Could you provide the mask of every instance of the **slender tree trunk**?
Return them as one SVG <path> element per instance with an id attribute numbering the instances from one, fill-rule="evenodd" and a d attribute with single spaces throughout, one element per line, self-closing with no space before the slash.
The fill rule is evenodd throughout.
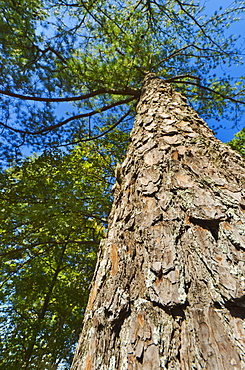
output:
<path id="1" fill-rule="evenodd" d="M 115 187 L 115 198 L 109 220 L 108 237 L 102 242 L 89 301 L 85 316 L 83 328 L 71 370 L 155 370 L 159 369 L 188 370 L 193 369 L 218 370 L 245 369 L 245 187 L 244 162 L 239 155 L 214 137 L 212 132 L 205 123 L 187 103 L 186 99 L 158 78 L 148 74 L 137 109 L 137 114 L 126 158 L 117 172 L 117 183 Z"/>

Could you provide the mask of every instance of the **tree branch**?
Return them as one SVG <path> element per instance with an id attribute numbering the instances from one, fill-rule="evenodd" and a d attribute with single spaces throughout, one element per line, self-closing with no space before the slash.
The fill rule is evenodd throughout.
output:
<path id="1" fill-rule="evenodd" d="M 176 79 L 181 78 L 188 78 L 195 79 L 201 81 L 201 78 L 200 77 L 187 74 L 185 75 L 181 75 L 175 76 L 171 78 L 163 80 L 166 82 L 174 82 Z"/>
<path id="2" fill-rule="evenodd" d="M 164 62 L 172 58 L 173 57 L 183 54 L 181 53 L 188 48 L 192 47 L 198 49 L 196 50 L 214 51 L 211 49 L 204 49 L 199 47 L 194 44 L 190 44 L 178 49 L 172 53 L 155 64 L 152 68 L 154 68 L 158 66 Z"/>
<path id="3" fill-rule="evenodd" d="M 230 53 L 225 52 L 220 46 L 220 45 L 215 42 L 205 31 L 203 28 L 203 26 L 197 21 L 195 17 L 186 10 L 180 0 L 176 0 L 177 4 L 179 5 L 181 9 L 186 15 L 192 19 L 192 20 L 197 26 L 201 31 L 206 38 L 212 43 L 220 50 L 227 55 L 230 55 Z"/>
<path id="4" fill-rule="evenodd" d="M 134 100 L 135 98 L 134 96 L 123 100 L 121 100 L 111 104 L 87 113 L 77 115 L 70 117 L 69 118 L 54 125 L 49 126 L 49 127 L 38 130 L 33 132 L 26 130 L 17 129 L 1 122 L 0 121 L 0 125 L 8 129 L 17 133 L 25 134 L 30 135 L 41 135 L 45 134 L 62 126 L 74 120 L 79 119 L 86 117 L 90 117 L 96 114 L 103 112 L 119 105 L 125 104 L 130 102 Z"/>
<path id="5" fill-rule="evenodd" d="M 89 93 L 78 96 L 73 97 L 59 98 L 47 98 L 41 97 L 27 96 L 20 94 L 14 93 L 9 91 L 1 90 L 0 88 L 0 94 L 24 100 L 43 102 L 65 102 L 80 101 L 91 98 L 92 97 L 103 94 L 120 95 L 126 95 L 133 96 L 138 98 L 140 95 L 140 91 L 136 89 L 131 88 L 121 89 L 113 89 L 101 88 L 99 89 Z"/>
<path id="6" fill-rule="evenodd" d="M 245 105 L 245 101 L 242 101 L 226 95 L 219 92 L 213 89 L 199 84 L 194 82 L 189 81 L 185 81 L 177 80 L 175 81 L 173 77 L 172 82 L 187 84 L 193 85 L 210 92 L 215 94 L 221 96 L 223 99 L 232 101 L 232 102 L 241 104 Z M 176 80 L 178 77 L 177 75 L 175 78 Z M 167 83 L 170 80 L 166 80 Z M 179 76 L 179 77 L 183 77 L 184 76 Z"/>
<path id="7" fill-rule="evenodd" d="M 95 136 L 84 139 L 78 140 L 74 142 L 72 142 L 65 144 L 58 145 L 57 147 L 67 146 L 71 145 L 75 145 L 82 142 L 86 142 L 90 141 L 95 140 L 105 135 L 111 131 L 116 127 L 131 113 L 131 109 L 129 109 L 119 120 L 108 129 L 100 134 L 99 134 Z"/>

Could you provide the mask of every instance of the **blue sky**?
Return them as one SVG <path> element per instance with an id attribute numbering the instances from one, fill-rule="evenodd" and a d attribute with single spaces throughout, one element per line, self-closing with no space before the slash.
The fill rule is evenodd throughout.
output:
<path id="1" fill-rule="evenodd" d="M 218 127 L 221 123 L 225 128 L 223 129 L 219 129 L 216 135 L 217 138 L 224 142 L 230 141 L 238 131 L 245 127 L 245 122 L 239 122 L 239 126 L 233 129 L 234 122 L 228 121 L 218 121 L 215 117 L 211 120 L 207 121 L 210 126 L 218 124 Z M 239 44 L 243 45 L 244 51 L 245 54 L 245 12 L 243 18 L 239 21 L 233 24 L 228 31 L 227 34 L 234 34 L 242 36 Z M 211 14 L 221 6 L 225 9 L 233 2 L 230 0 L 207 0 L 202 2 L 205 6 L 207 15 Z M 245 65 L 240 66 L 229 68 L 222 66 L 223 70 L 228 73 L 232 76 L 236 76 L 245 75 Z"/>

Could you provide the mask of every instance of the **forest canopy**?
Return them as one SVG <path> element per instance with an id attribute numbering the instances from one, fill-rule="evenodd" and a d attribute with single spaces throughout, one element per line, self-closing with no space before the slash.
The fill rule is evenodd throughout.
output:
<path id="1" fill-rule="evenodd" d="M 149 72 L 153 72 L 173 85 L 186 96 L 204 119 L 212 118 L 233 120 L 234 124 L 244 120 L 244 76 L 226 74 L 225 70 L 243 64 L 244 40 L 230 33 L 228 28 L 243 15 L 245 9 L 244 1 L 239 0 L 233 1 L 227 9 L 219 8 L 212 14 L 207 15 L 204 1 L 158 0 L 121 1 L 87 0 L 48 1 L 34 0 L 29 2 L 5 0 L 0 2 L 1 13 L 0 18 L 1 35 L 0 63 L 1 67 L 0 96 L 1 155 L 3 160 L 17 158 L 27 148 L 32 152 L 53 148 L 67 148 L 107 132 L 119 124 L 124 129 L 132 122 L 144 75 Z"/>
<path id="2" fill-rule="evenodd" d="M 81 326 L 99 243 L 106 231 L 111 202 L 115 167 L 124 155 L 129 140 L 129 135 L 145 75 L 152 71 L 186 96 L 189 102 L 204 119 L 228 120 L 236 125 L 244 121 L 245 77 L 237 74 L 231 75 L 226 72 L 244 64 L 244 41 L 230 32 L 229 27 L 244 15 L 245 1 L 233 1 L 227 9 L 219 8 L 212 14 L 206 12 L 205 1 L 155 0 L 124 1 L 118 0 L 60 0 L 36 0 L 24 1 L 0 0 L 0 154 L 2 169 L 0 175 L 0 233 L 1 237 L 0 292 L 1 307 L 0 322 L 0 369 L 68 369 Z M 244 129 L 229 144 L 244 155 Z"/>

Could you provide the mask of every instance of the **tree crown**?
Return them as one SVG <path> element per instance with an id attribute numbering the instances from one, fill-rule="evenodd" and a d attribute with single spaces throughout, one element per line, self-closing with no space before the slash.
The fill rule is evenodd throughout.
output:
<path id="1" fill-rule="evenodd" d="M 211 16 L 205 16 L 205 7 L 201 6 L 201 1 L 185 1 L 175 0 L 163 2 L 159 0 L 128 1 L 45 1 L 33 0 L 27 10 L 23 1 L 16 4 L 9 0 L 0 3 L 1 9 L 2 44 L 0 56 L 2 73 L 1 84 L 1 103 L 2 115 L 0 123 L 3 129 L 2 150 L 3 155 L 7 155 L 11 146 L 18 154 L 23 144 L 34 146 L 35 150 L 52 146 L 66 145 L 92 139 L 95 136 L 134 116 L 135 103 L 139 97 L 142 79 L 146 73 L 153 72 L 167 81 L 175 84 L 195 106 L 203 117 L 241 117 L 244 110 L 244 77 L 237 78 L 224 74 L 219 78 L 215 75 L 220 67 L 243 63 L 242 55 L 243 51 L 235 36 L 229 34 L 228 29 L 232 22 L 236 22 L 245 9 L 244 1 L 235 1 L 225 10 L 220 8 Z M 63 110 L 69 109 L 68 116 Z M 64 108 L 60 108 L 63 102 Z"/>

